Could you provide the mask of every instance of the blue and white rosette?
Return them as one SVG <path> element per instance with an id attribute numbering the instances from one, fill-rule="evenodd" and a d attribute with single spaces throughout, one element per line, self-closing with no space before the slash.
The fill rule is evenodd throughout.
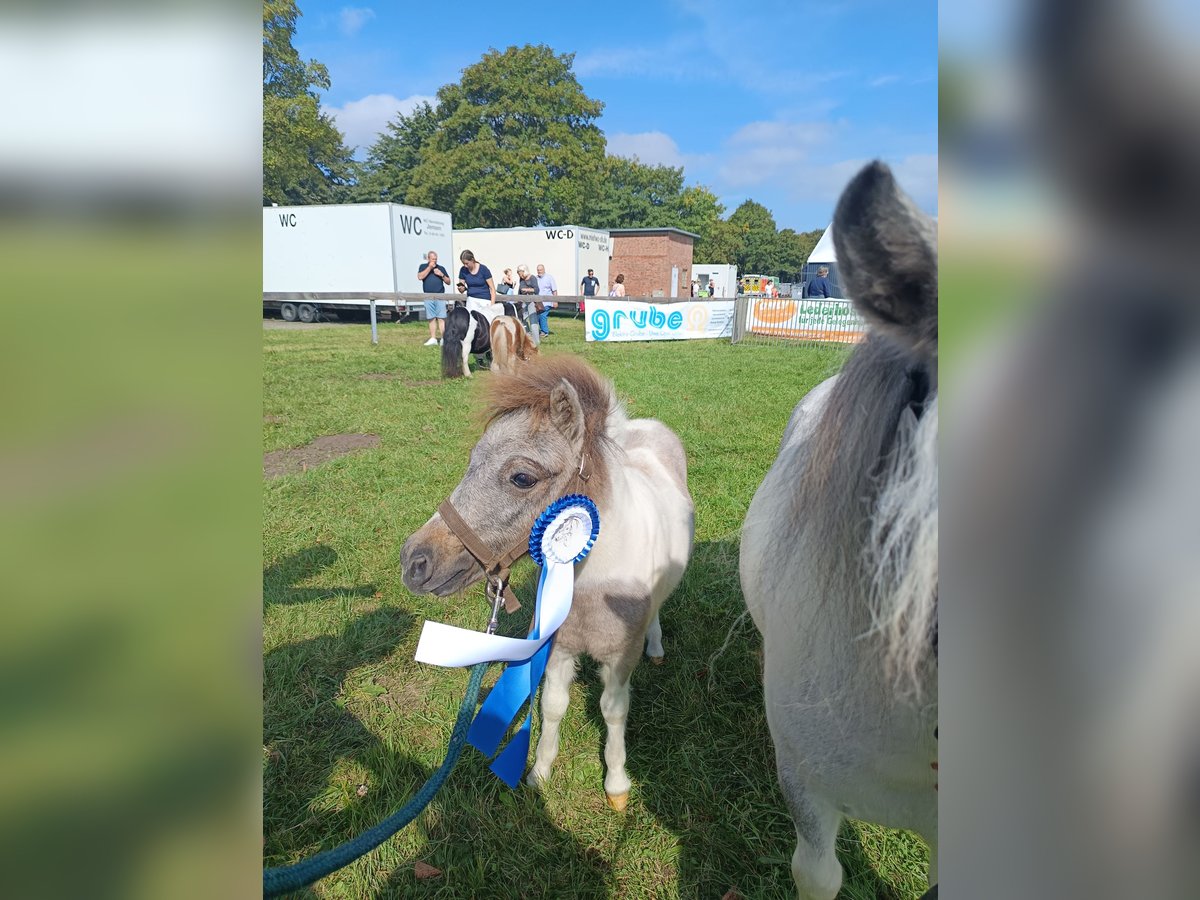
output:
<path id="1" fill-rule="evenodd" d="M 417 661 L 444 666 L 467 666 L 486 661 L 505 661 L 509 663 L 478 712 L 468 733 L 468 741 L 487 756 L 493 755 L 524 704 L 530 704 L 525 719 L 516 734 L 491 765 L 492 771 L 511 787 L 516 787 L 524 771 L 529 749 L 533 699 L 545 669 L 554 635 L 570 611 L 573 593 L 575 563 L 583 560 L 592 548 L 599 531 L 599 514 L 591 498 L 573 493 L 556 500 L 537 519 L 530 534 L 529 555 L 541 567 L 533 627 L 527 639 L 509 638 L 426 621 L 415 656 Z"/>

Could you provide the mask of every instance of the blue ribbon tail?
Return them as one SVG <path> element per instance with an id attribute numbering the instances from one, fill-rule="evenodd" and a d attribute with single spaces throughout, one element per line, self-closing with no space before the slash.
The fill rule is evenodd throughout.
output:
<path id="1" fill-rule="evenodd" d="M 536 689 L 542 678 L 553 641 L 552 639 L 536 652 L 529 662 L 528 673 L 530 677 L 528 694 L 529 706 L 525 719 L 520 728 L 490 767 L 491 771 L 511 788 L 515 789 L 520 782 L 525 770 L 531 741 L 531 723 Z"/>
<path id="2" fill-rule="evenodd" d="M 510 663 L 496 683 L 480 708 L 468 731 L 468 742 L 487 756 L 493 755 L 511 724 L 530 695 L 530 668 L 533 662 L 532 658 L 519 663 Z"/>

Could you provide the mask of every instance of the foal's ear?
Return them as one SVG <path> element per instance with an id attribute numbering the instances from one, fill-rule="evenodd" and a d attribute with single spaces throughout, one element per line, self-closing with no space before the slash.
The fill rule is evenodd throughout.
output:
<path id="1" fill-rule="evenodd" d="M 552 390 L 550 396 L 550 413 L 552 423 L 567 439 L 576 451 L 582 449 L 585 432 L 585 421 L 581 401 L 575 388 L 565 379 L 561 379 Z"/>
<path id="2" fill-rule="evenodd" d="M 936 230 L 934 224 L 899 188 L 889 168 L 879 161 L 868 165 L 852 179 L 839 200 L 833 223 L 836 256 L 843 284 L 861 314 L 883 332 L 922 355 L 936 355 L 937 348 L 938 280 Z"/>

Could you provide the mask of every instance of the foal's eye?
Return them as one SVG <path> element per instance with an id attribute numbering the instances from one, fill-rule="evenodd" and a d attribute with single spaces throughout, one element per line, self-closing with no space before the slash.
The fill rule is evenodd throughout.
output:
<path id="1" fill-rule="evenodd" d="M 537 483 L 537 479 L 533 476 L 527 473 L 522 472 L 518 472 L 510 478 L 511 483 L 517 487 L 523 489 L 527 489 L 532 487 Z"/>

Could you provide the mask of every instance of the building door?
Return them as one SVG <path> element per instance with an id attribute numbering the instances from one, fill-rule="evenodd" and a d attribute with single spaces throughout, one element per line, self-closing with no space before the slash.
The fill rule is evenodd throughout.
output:
<path id="1" fill-rule="evenodd" d="M 672 266 L 671 279 L 671 287 L 670 296 L 676 299 L 679 295 L 678 291 L 679 287 L 679 266 Z"/>

